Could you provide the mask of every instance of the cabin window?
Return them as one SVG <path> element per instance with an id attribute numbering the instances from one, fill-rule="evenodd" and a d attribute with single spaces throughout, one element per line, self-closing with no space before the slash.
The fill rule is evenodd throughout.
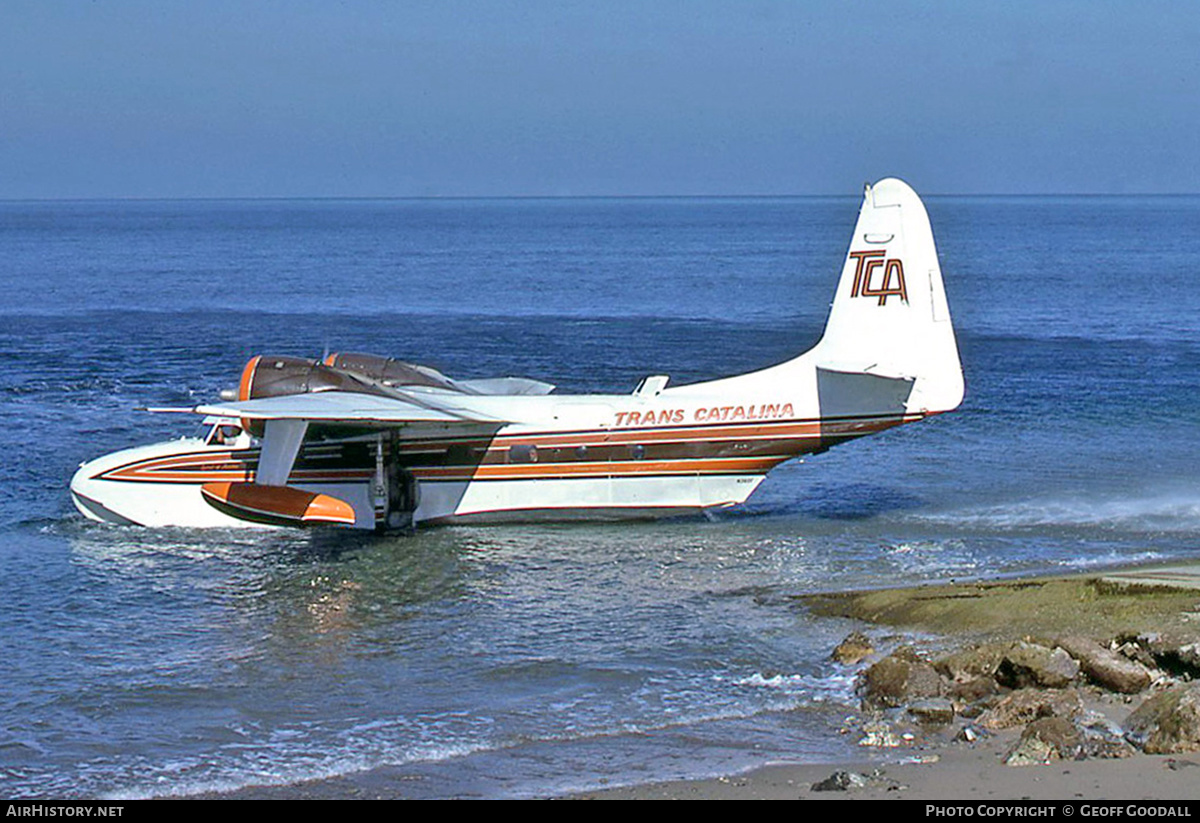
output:
<path id="1" fill-rule="evenodd" d="M 645 454 L 645 446 L 641 444 L 638 444 L 631 447 L 630 451 L 631 455 L 634 460 L 640 460 L 644 458 Z"/>
<path id="2" fill-rule="evenodd" d="M 585 445 L 580 445 L 574 450 L 575 458 L 579 460 L 584 460 L 588 459 L 588 447 Z"/>
<path id="3" fill-rule="evenodd" d="M 509 450 L 509 463 L 536 463 L 538 460 L 537 449 L 536 445 L 528 444 L 512 445 Z"/>

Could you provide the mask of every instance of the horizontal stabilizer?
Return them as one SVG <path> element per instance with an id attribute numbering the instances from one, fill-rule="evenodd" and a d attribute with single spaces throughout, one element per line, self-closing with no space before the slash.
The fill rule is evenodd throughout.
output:
<path id="1" fill-rule="evenodd" d="M 883 376 L 866 373 L 851 373 L 829 370 L 818 367 L 816 371 L 820 413 L 821 418 L 839 417 L 903 415 L 914 384 L 914 379 Z"/>
<path id="2" fill-rule="evenodd" d="M 863 374 L 875 377 L 911 380 L 917 376 L 911 365 L 907 367 L 885 356 L 857 362 L 822 360 L 815 365 L 818 371 L 834 372 L 846 374 Z"/>

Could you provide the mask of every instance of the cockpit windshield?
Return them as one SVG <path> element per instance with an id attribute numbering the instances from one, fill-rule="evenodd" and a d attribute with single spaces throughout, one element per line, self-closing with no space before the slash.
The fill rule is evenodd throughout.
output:
<path id="1" fill-rule="evenodd" d="M 207 445 L 230 446 L 238 445 L 237 444 L 243 433 L 242 428 L 238 425 L 226 422 L 217 422 L 211 429 L 205 441 Z"/>

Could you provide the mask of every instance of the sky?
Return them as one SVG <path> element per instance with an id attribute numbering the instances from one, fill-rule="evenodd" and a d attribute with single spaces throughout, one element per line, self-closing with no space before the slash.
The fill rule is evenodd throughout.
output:
<path id="1" fill-rule="evenodd" d="M 858 194 L 863 181 L 898 175 L 929 194 L 1199 193 L 1200 180 L 1200 2 L 1088 0 L 747 0 L 435 1 L 0 0 L 0 199 L 87 198 L 726 195 Z"/>

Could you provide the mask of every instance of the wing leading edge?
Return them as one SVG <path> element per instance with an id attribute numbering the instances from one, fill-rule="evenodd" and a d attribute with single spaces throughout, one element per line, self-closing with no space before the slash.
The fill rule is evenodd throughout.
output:
<path id="1" fill-rule="evenodd" d="M 274 420 L 302 420 L 312 422 L 340 422 L 354 424 L 400 425 L 406 423 L 504 423 L 508 421 L 448 401 L 458 400 L 460 396 L 439 397 L 425 392 L 419 402 L 400 398 L 339 391 L 316 392 L 197 406 L 192 410 L 199 414 L 267 421 Z"/>

